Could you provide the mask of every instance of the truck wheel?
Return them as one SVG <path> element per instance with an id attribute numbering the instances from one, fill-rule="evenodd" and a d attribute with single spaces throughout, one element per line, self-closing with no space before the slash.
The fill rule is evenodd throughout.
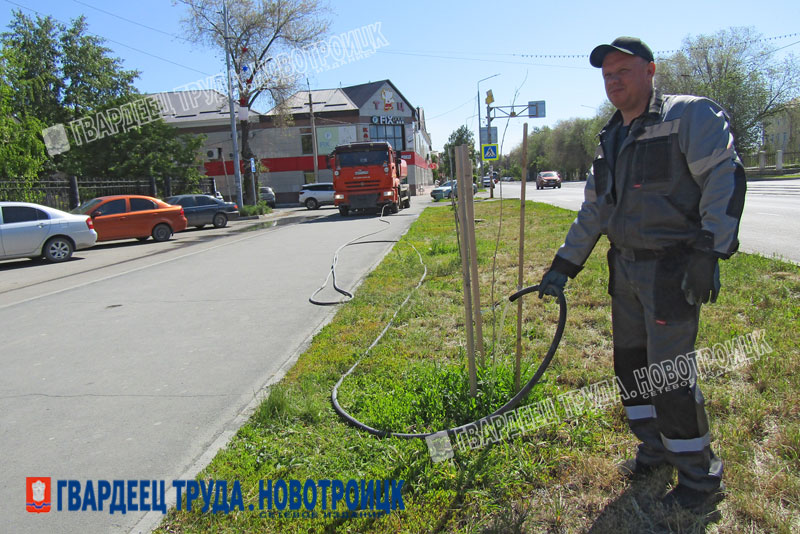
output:
<path id="1" fill-rule="evenodd" d="M 342 217 L 347 217 L 349 212 L 349 208 L 345 206 L 340 206 L 339 208 L 339 212 Z"/>
<path id="2" fill-rule="evenodd" d="M 390 213 L 395 214 L 399 212 L 399 208 L 398 204 L 399 203 L 393 202 L 389 205 L 390 211 Z"/>
<path id="3" fill-rule="evenodd" d="M 406 209 L 410 208 L 411 204 L 410 199 L 410 197 L 406 197 L 402 202 L 403 207 Z"/>

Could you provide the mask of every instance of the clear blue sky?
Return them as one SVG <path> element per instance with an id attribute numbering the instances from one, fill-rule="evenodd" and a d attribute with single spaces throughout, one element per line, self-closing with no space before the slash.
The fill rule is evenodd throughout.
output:
<path id="1" fill-rule="evenodd" d="M 378 21 L 388 44 L 373 55 L 329 71 L 309 76 L 312 88 L 333 88 L 389 78 L 413 105 L 425 109 L 434 149 L 441 149 L 450 133 L 464 123 L 477 134 L 477 81 L 495 74 L 500 75 L 481 83 L 481 110 L 485 116 L 484 92 L 491 88 L 497 105 L 510 105 L 518 89 L 517 103 L 538 100 L 546 100 L 547 118 L 529 120 L 529 127 L 551 125 L 570 117 L 591 117 L 606 99 L 599 71 L 588 64 L 588 53 L 598 44 L 609 42 L 619 35 L 640 36 L 659 55 L 679 48 L 684 37 L 708 34 L 734 26 L 752 26 L 766 38 L 795 34 L 770 41 L 776 47 L 785 47 L 780 53 L 800 53 L 800 4 L 795 0 L 777 0 L 764 4 L 743 0 L 648 2 L 619 0 L 615 2 L 582 1 L 575 2 L 479 1 L 448 2 L 408 0 L 404 2 L 359 2 L 330 0 L 331 34 L 340 34 Z M 30 16 L 49 15 L 64 22 L 85 14 L 91 32 L 106 39 L 106 45 L 124 61 L 124 67 L 142 72 L 135 85 L 143 92 L 167 91 L 225 70 L 222 52 L 187 43 L 180 21 L 186 9 L 167 0 L 140 0 L 129 2 L 94 0 L 0 0 L 0 26 L 6 29 L 13 10 L 20 10 Z M 521 142 L 523 119 L 493 121 L 501 134 L 509 121 L 503 149 L 504 154 Z"/>

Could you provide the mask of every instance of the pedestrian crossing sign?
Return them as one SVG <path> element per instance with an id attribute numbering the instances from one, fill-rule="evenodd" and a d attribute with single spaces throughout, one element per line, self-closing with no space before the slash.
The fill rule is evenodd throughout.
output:
<path id="1" fill-rule="evenodd" d="M 499 159 L 498 148 L 498 144 L 481 144 L 482 150 L 482 159 L 485 161 L 495 161 Z"/>

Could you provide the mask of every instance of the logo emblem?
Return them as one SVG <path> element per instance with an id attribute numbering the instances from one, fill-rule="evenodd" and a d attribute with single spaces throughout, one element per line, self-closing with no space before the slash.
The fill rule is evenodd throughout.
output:
<path id="1" fill-rule="evenodd" d="M 49 512 L 51 507 L 50 490 L 50 485 L 51 481 L 50 477 L 26 477 L 26 511 L 34 513 L 42 513 Z"/>
<path id="2" fill-rule="evenodd" d="M 381 92 L 381 97 L 384 103 L 384 111 L 392 111 L 394 108 L 394 102 L 395 102 L 393 93 L 388 88 L 384 88 Z"/>
<path id="3" fill-rule="evenodd" d="M 428 436 L 425 438 L 428 446 L 432 461 L 436 463 L 446 460 L 454 456 L 452 445 L 446 431 L 442 431 Z"/>
<path id="4" fill-rule="evenodd" d="M 42 134 L 48 154 L 52 157 L 70 150 L 70 146 L 66 130 L 63 124 L 59 123 L 51 127 L 42 130 Z"/>

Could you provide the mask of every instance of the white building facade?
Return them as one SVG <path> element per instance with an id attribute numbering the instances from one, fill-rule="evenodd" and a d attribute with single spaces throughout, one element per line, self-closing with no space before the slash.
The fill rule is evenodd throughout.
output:
<path id="1" fill-rule="evenodd" d="M 430 136 L 425 128 L 424 109 L 413 107 L 388 79 L 344 88 L 298 92 L 286 101 L 281 112 L 276 108 L 266 114 L 250 113 L 248 120 L 250 128 L 249 141 L 256 165 L 259 185 L 273 187 L 278 203 L 290 204 L 296 202 L 302 184 L 332 181 L 332 171 L 327 168 L 328 155 L 339 144 L 364 141 L 388 141 L 407 163 L 411 194 L 422 194 L 433 182 Z M 198 102 L 194 110 L 164 112 L 165 120 L 187 133 L 205 134 L 206 140 L 202 153 L 205 174 L 215 178 L 218 188 L 226 198 L 234 198 L 233 157 L 227 101 L 220 93 L 209 91 L 209 95 L 196 99 L 180 98 L 181 105 L 187 101 Z M 180 93 L 163 93 L 155 96 L 164 102 L 169 100 L 163 95 L 173 95 L 172 100 L 179 98 Z M 314 164 L 315 154 L 317 162 L 316 173 Z M 241 165 L 252 165 L 248 160 Z"/>

